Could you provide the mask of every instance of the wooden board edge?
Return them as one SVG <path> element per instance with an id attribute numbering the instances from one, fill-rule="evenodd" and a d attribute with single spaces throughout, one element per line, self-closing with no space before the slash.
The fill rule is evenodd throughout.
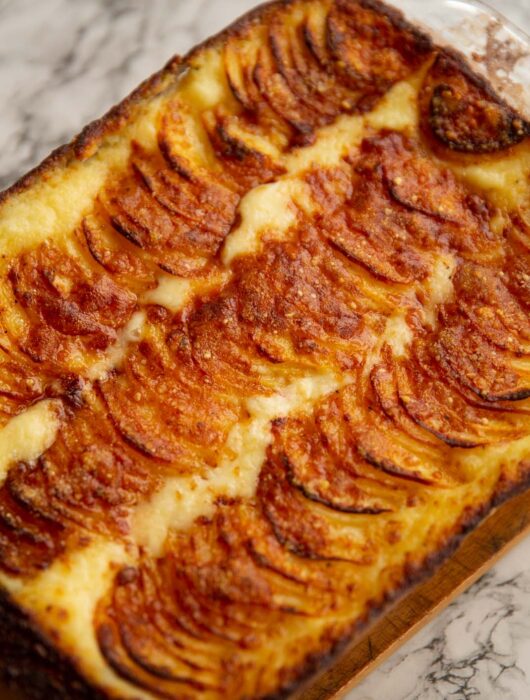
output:
<path id="1" fill-rule="evenodd" d="M 530 490 L 510 499 L 491 513 L 476 529 L 466 536 L 455 552 L 427 579 L 399 599 L 367 628 L 365 632 L 346 648 L 332 666 L 320 673 L 294 696 L 299 700 L 339 700 L 394 653 L 397 649 L 426 625 L 493 566 L 500 559 L 530 533 Z"/>

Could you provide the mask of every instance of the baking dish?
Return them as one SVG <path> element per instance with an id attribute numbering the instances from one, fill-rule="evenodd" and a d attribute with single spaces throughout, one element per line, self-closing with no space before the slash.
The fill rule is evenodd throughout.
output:
<path id="1" fill-rule="evenodd" d="M 502 80 L 504 84 L 502 91 L 509 101 L 516 101 L 516 90 L 514 90 L 515 81 L 511 75 L 521 71 L 521 62 L 522 56 L 518 54 L 513 45 L 511 35 L 506 38 L 501 37 L 504 26 L 497 20 L 492 24 L 489 20 L 484 24 L 486 40 L 482 48 L 479 41 L 475 42 L 471 58 L 489 73 L 495 73 L 495 80 L 491 75 L 492 81 Z M 469 16 L 465 20 L 461 21 L 449 31 L 453 33 L 463 32 L 478 37 L 479 33 L 470 29 Z M 495 46 L 498 50 L 499 45 L 505 48 L 504 61 L 504 75 L 498 73 L 499 67 L 493 66 L 495 55 Z M 440 41 L 458 46 L 460 42 L 455 38 L 446 37 L 443 28 L 433 24 L 435 36 Z M 417 8 L 410 11 L 409 16 L 417 22 L 426 24 L 418 14 L 412 14 L 418 12 Z M 477 59 L 482 49 L 485 49 L 486 58 L 481 61 Z M 476 21 L 478 15 L 473 14 L 471 18 L 472 24 Z M 452 20 L 456 19 L 454 13 L 449 13 Z M 511 100 L 508 94 L 511 89 L 513 93 Z M 506 46 L 506 41 L 510 41 L 510 47 Z M 512 60 L 517 54 L 517 61 Z M 509 70 L 505 67 L 509 64 Z M 508 81 L 508 73 L 511 77 Z"/>

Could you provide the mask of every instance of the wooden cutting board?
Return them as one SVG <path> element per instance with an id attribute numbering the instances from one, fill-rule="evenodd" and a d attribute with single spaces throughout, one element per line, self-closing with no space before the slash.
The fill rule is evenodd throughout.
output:
<path id="1" fill-rule="evenodd" d="M 433 575 L 402 598 L 370 627 L 355 643 L 349 646 L 335 663 L 297 693 L 296 700 L 338 700 L 396 649 L 429 621 L 492 566 L 500 557 L 530 532 L 530 490 L 509 501 L 491 513 L 485 521 L 464 540 L 454 554 Z M 0 700 L 24 700 L 23 696 L 0 686 Z"/>
<path id="2" fill-rule="evenodd" d="M 296 695 L 296 700 L 338 700 L 415 633 L 431 620 L 500 559 L 508 550 L 530 533 L 530 490 L 510 500 L 492 512 L 477 529 L 465 538 L 455 552 L 434 574 L 402 598 L 370 627 L 367 631 L 345 650 L 338 660 Z"/>

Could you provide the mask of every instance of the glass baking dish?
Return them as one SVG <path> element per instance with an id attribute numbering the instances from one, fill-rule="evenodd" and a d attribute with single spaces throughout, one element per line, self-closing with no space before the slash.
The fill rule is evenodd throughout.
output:
<path id="1" fill-rule="evenodd" d="M 484 76 L 502 96 L 522 113 L 530 117 L 530 36 L 498 12 L 479 0 L 395 0 L 392 4 L 402 10 L 408 19 L 424 28 L 439 44 L 452 46 L 464 54 L 474 70 Z"/>
<path id="2" fill-rule="evenodd" d="M 388 0 L 388 3 L 402 10 L 408 19 L 430 34 L 438 44 L 451 46 L 463 53 L 475 71 L 485 76 L 499 93 L 516 108 L 530 118 L 530 37 L 523 31 L 495 10 L 478 0 Z M 373 658 L 369 668 L 348 668 L 348 659 L 352 649 L 366 643 L 370 630 L 355 639 L 331 668 L 320 673 L 296 693 L 295 697 L 301 700 L 327 700 L 342 697 L 370 670 L 401 642 L 405 641 L 405 635 L 396 636 L 379 658 Z M 5 700 L 22 700 L 20 695 L 0 687 L 0 699 Z M 463 590 L 461 586 L 438 602 L 436 610 L 450 602 L 453 596 Z M 530 502 L 528 497 L 528 504 L 522 502 L 516 506 L 522 513 Z M 422 623 L 419 619 L 414 626 L 414 631 L 418 630 Z M 513 542 L 522 533 L 513 532 Z M 477 576 L 485 571 L 484 564 L 477 572 Z M 482 524 L 475 532 L 485 529 Z M 465 584 L 472 584 L 472 576 Z M 426 613 L 424 622 L 431 618 Z M 415 594 L 413 590 L 406 598 Z M 384 613 L 380 620 L 384 622 Z"/>

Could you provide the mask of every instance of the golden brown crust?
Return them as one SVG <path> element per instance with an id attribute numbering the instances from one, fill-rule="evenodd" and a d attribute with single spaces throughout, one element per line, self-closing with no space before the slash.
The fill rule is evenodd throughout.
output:
<path id="1" fill-rule="evenodd" d="M 72 159 L 83 160 L 92 155 L 107 136 L 118 131 L 134 117 L 136 107 L 147 101 L 164 89 L 184 72 L 193 59 L 206 49 L 215 46 L 241 34 L 251 25 L 266 21 L 279 7 L 287 7 L 296 0 L 269 0 L 236 20 L 228 27 L 195 47 L 184 57 L 176 56 L 172 57 L 163 69 L 155 73 L 143 82 L 117 105 L 113 107 L 102 117 L 90 123 L 68 144 L 58 147 L 41 163 L 15 183 L 0 193 L 0 204 L 10 197 L 28 188 L 54 168 L 64 166 Z M 400 12 L 387 6 L 378 0 L 363 0 L 363 5 L 387 16 L 398 29 L 412 32 L 423 52 L 427 53 L 430 46 L 430 39 L 410 24 L 406 22 Z"/>
<path id="2" fill-rule="evenodd" d="M 0 602 L 0 630 L 5 641 L 1 678 L 9 686 L 23 691 L 28 700 L 43 700 L 50 697 L 59 700 L 103 700 L 106 696 L 97 692 L 75 668 L 70 659 L 62 657 L 27 616 L 21 613 L 20 608 L 12 603 L 3 593 Z M 283 700 L 296 691 L 303 690 L 304 685 L 318 672 L 332 666 L 355 637 L 386 611 L 386 605 L 413 590 L 416 585 L 426 578 L 457 549 L 463 538 L 480 524 L 493 507 L 499 506 L 530 486 L 530 473 L 527 469 L 526 477 L 516 483 L 502 483 L 492 503 L 479 511 L 467 514 L 462 523 L 460 529 L 445 546 L 426 560 L 421 567 L 409 567 L 400 587 L 395 589 L 387 600 L 371 608 L 365 619 L 356 623 L 354 628 L 347 631 L 341 639 L 335 640 L 322 653 L 309 655 L 293 672 L 292 678 L 274 692 L 264 696 L 259 700 Z M 120 574 L 124 585 L 136 579 L 136 571 L 129 572 L 125 570 Z"/>
<path id="3" fill-rule="evenodd" d="M 459 54 L 447 50 L 437 55 L 427 75 L 420 98 L 422 127 L 425 134 L 443 147 L 460 153 L 494 153 L 518 144 L 530 133 L 530 124 L 524 119 L 493 91 L 489 84 L 471 71 Z"/>
<path id="4" fill-rule="evenodd" d="M 66 246 L 49 240 L 10 259 L 3 294 L 16 312 L 1 349 L 0 408 L 3 424 L 48 397 L 60 401 L 63 410 L 55 439 L 39 456 L 10 465 L 0 489 L 0 570 L 25 586 L 92 543 L 89 536 L 122 544 L 127 559 L 96 603 L 93 619 L 95 643 L 111 677 L 151 698 L 283 697 L 367 622 L 369 615 L 428 572 L 493 505 L 527 481 L 528 460 L 497 461 L 495 446 L 526 439 L 530 417 L 528 252 L 530 237 L 523 213 L 499 210 L 482 190 L 473 189 L 447 165 L 524 146 L 529 127 L 451 52 L 438 49 L 395 11 L 374 0 L 327 0 L 316 7 L 311 0 L 286 0 L 261 7 L 181 59 L 175 59 L 122 103 L 5 193 L 4 203 L 73 159 L 89 161 L 108 135 L 121 132 L 149 100 L 171 88 L 188 67 L 197 72 L 211 49 L 221 66 L 214 78 L 226 90 L 224 102 L 196 110 L 173 97 L 157 122 L 154 146 L 132 142 L 126 166 L 110 175 Z M 245 438 L 270 434 L 257 452 L 254 490 L 220 492 L 204 514 L 177 528 L 169 518 L 158 548 L 135 529 L 139 512 L 169 486 L 186 482 L 190 494 L 246 454 Z M 326 128 L 365 118 L 398 81 L 417 81 L 420 130 L 372 127 L 367 117 L 362 138 L 325 166 L 314 160 L 293 177 L 291 159 L 316 143 Z M 83 658 L 68 666 L 69 651 L 51 639 L 34 680 L 34 696 L 41 698 L 48 674 L 58 697 L 87 698 L 99 678 L 82 681 Z M 233 261 L 226 253 L 260 194 L 296 183 L 297 188 L 271 228 Z M 16 621 L 15 605 L 3 599 L 4 623 L 15 641 L 7 654 L 7 675 L 26 683 L 41 623 Z M 125 336 L 128 343 L 119 359 L 98 374 L 76 368 L 110 358 Z M 176 308 L 156 296 L 164 285 L 187 292 Z M 478 479 L 473 449 L 492 457 Z M 140 335 L 126 336 L 140 315 L 144 325 Z M 296 399 L 310 385 L 310 398 Z M 480 116 L 483 132 L 472 127 Z"/>

